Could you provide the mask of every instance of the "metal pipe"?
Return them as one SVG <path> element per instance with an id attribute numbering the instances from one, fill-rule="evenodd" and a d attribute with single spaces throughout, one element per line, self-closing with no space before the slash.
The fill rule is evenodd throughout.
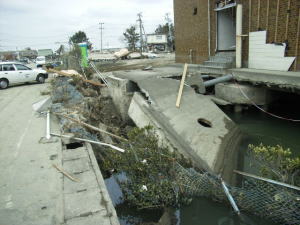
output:
<path id="1" fill-rule="evenodd" d="M 219 83 L 225 82 L 229 81 L 233 79 L 233 77 L 230 73 L 229 75 L 224 75 L 226 76 L 219 77 L 215 79 L 214 79 L 204 82 L 204 86 L 207 87 L 213 86 Z"/>
<path id="2" fill-rule="evenodd" d="M 241 68 L 242 66 L 242 5 L 240 4 L 237 5 L 236 14 L 236 68 Z"/>
<path id="3" fill-rule="evenodd" d="M 123 152 L 121 153 L 125 152 L 125 150 L 110 144 L 105 143 L 101 142 L 94 141 L 86 139 L 80 138 L 64 135 L 57 134 L 53 133 L 50 134 L 53 136 L 62 137 L 71 139 L 80 141 L 87 142 L 100 145 L 109 147 L 118 151 Z"/>
<path id="4" fill-rule="evenodd" d="M 240 211 L 232 196 L 229 191 L 224 181 L 221 178 L 221 184 L 225 193 L 227 197 L 235 212 L 236 213 L 239 215 L 240 213 Z"/>
<path id="5" fill-rule="evenodd" d="M 109 85 L 107 81 L 103 75 L 102 75 L 93 62 L 90 62 L 91 67 L 92 67 L 98 76 L 100 77 L 107 87 L 109 87 Z"/>
<path id="6" fill-rule="evenodd" d="M 46 138 L 48 141 L 51 137 L 50 132 L 50 112 L 48 109 L 47 114 L 46 129 Z"/>
<path id="7" fill-rule="evenodd" d="M 263 181 L 277 185 L 283 186 L 289 188 L 299 191 L 300 191 L 300 187 L 295 186 L 280 182 L 266 178 L 261 177 L 247 173 L 235 170 L 234 171 L 235 173 L 248 177 L 249 177 L 259 180 Z"/>

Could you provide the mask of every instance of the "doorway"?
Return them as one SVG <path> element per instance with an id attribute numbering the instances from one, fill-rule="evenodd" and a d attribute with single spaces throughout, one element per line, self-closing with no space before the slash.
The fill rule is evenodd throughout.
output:
<path id="1" fill-rule="evenodd" d="M 228 8 L 217 10 L 217 50 L 220 51 L 235 51 L 236 46 L 236 6 Z"/>

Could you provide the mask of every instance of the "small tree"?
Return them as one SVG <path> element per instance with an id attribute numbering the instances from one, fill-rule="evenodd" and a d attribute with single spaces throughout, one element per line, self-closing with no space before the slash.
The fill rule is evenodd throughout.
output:
<path id="1" fill-rule="evenodd" d="M 80 31 L 76 32 L 73 36 L 70 37 L 69 42 L 69 43 L 74 45 L 75 44 L 80 44 L 78 43 L 86 42 L 88 46 L 88 49 L 92 49 L 92 45 L 88 38 L 87 37 L 85 33 L 86 32 Z"/>
<path id="2" fill-rule="evenodd" d="M 65 49 L 64 45 L 60 45 L 60 46 L 56 51 L 56 52 L 59 56 L 65 53 Z"/>
<path id="3" fill-rule="evenodd" d="M 138 33 L 136 33 L 136 27 L 134 26 L 130 26 L 130 27 L 126 29 L 126 31 L 122 34 L 124 35 L 124 39 L 126 42 L 128 46 L 129 50 L 131 50 L 135 51 L 136 49 L 137 42 L 139 41 L 140 37 Z"/>
<path id="4" fill-rule="evenodd" d="M 266 146 L 261 144 L 257 146 L 253 145 L 249 145 L 249 151 L 252 161 L 252 163 L 256 165 L 260 170 L 262 176 L 268 177 L 272 179 L 291 184 L 300 186 L 300 157 L 293 157 L 290 149 L 286 149 L 279 145 L 273 146 Z"/>

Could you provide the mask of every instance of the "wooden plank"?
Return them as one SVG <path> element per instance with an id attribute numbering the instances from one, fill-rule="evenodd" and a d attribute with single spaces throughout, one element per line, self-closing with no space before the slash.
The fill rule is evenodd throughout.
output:
<path id="1" fill-rule="evenodd" d="M 254 56 L 249 57 L 249 68 L 258 69 L 273 70 L 284 71 L 288 71 L 290 67 L 295 59 L 295 57 L 269 57 L 253 55 Z"/>
<path id="2" fill-rule="evenodd" d="M 181 99 L 184 85 L 185 80 L 187 72 L 188 66 L 187 62 L 186 64 L 185 62 L 184 69 L 181 81 L 179 90 L 176 103 L 176 107 L 179 108 L 180 106 Z"/>
<path id="3" fill-rule="evenodd" d="M 84 79 L 82 79 L 83 81 L 91 84 L 97 86 L 102 87 L 106 87 L 106 85 L 96 81 Z"/>
<path id="4" fill-rule="evenodd" d="M 102 87 L 106 87 L 106 85 L 96 81 L 90 80 L 86 80 L 88 79 L 83 78 L 83 76 L 79 74 L 71 74 L 61 71 L 53 69 L 49 68 L 51 69 L 46 70 L 49 72 L 56 73 L 63 76 L 71 77 L 75 76 L 80 78 L 81 79 L 85 82 L 89 83 L 96 86 Z"/>
<path id="5" fill-rule="evenodd" d="M 124 138 L 111 133 L 107 131 L 103 130 L 91 125 L 79 120 L 77 120 L 74 118 L 73 118 L 61 113 L 55 113 L 54 111 L 54 114 L 65 118 L 79 124 L 88 128 L 92 130 L 97 131 L 103 133 L 104 133 L 111 136 L 124 141 L 128 141 L 128 140 Z"/>
<path id="6" fill-rule="evenodd" d="M 57 166 L 58 165 L 52 164 L 52 166 L 60 172 L 71 180 L 75 182 L 79 182 L 79 180 L 73 177 L 62 169 Z"/>

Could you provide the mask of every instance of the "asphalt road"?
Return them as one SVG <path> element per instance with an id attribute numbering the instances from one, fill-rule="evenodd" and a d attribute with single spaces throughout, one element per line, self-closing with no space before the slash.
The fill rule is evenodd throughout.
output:
<path id="1" fill-rule="evenodd" d="M 0 225 L 41 225 L 60 224 L 63 219 L 61 207 L 63 208 L 61 192 L 62 183 L 60 174 L 52 167 L 53 162 L 58 165 L 61 160 L 61 142 L 43 144 L 39 143 L 40 138 L 45 136 L 46 118 L 37 114 L 32 108 L 32 104 L 47 97 L 40 95 L 40 91 L 45 90 L 48 84 L 32 84 L 10 87 L 4 90 L 0 90 L 0 183 Z"/>

